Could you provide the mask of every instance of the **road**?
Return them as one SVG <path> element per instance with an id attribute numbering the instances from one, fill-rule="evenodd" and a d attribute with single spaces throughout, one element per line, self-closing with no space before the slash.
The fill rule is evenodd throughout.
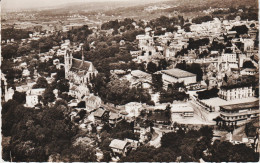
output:
<path id="1" fill-rule="evenodd" d="M 155 146 L 153 147 L 158 148 L 162 145 L 161 144 L 160 141 L 161 143 L 162 131 L 160 129 L 153 127 L 154 131 L 154 132 L 158 133 L 157 139 L 156 137 L 154 140 L 152 140 L 149 142 L 150 146 Z"/>

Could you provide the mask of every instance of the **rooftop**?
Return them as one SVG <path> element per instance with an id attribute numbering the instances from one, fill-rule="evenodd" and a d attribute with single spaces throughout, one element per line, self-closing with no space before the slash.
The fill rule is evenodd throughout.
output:
<path id="1" fill-rule="evenodd" d="M 113 140 L 112 140 L 109 146 L 109 147 L 123 150 L 127 143 L 126 141 L 118 140 L 120 139 L 115 139 Z"/>
<path id="2" fill-rule="evenodd" d="M 94 112 L 94 116 L 97 117 L 102 117 L 105 112 L 105 110 L 98 108 L 100 109 L 98 109 Z"/>
<path id="3" fill-rule="evenodd" d="M 110 113 L 109 119 L 111 119 L 111 120 L 120 118 L 120 115 L 116 113 L 112 113 L 111 111 L 111 115 Z"/>
<path id="4" fill-rule="evenodd" d="M 176 112 L 174 113 L 179 112 L 179 113 L 186 112 L 194 112 L 194 109 L 191 107 L 185 104 L 174 104 L 173 106 L 172 104 L 171 112 Z"/>
<path id="5" fill-rule="evenodd" d="M 173 68 L 173 69 L 166 70 L 162 70 L 161 72 L 168 75 L 178 78 L 192 77 L 197 75 L 177 68 Z"/>
<path id="6" fill-rule="evenodd" d="M 241 110 L 250 108 L 255 107 L 259 107 L 259 100 L 256 101 L 247 103 L 234 104 L 230 105 L 219 106 L 222 108 L 226 110 Z"/>

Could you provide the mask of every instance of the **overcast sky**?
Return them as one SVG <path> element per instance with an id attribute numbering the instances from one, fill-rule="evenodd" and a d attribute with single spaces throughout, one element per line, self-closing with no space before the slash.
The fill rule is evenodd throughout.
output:
<path id="1" fill-rule="evenodd" d="M 34 8 L 45 7 L 54 6 L 58 5 L 63 4 L 74 2 L 96 2 L 113 1 L 130 1 L 128 0 L 2 0 L 1 5 L 3 10 L 4 9 L 8 9 L 6 10 L 13 9 L 17 9 Z M 146 2 L 145 1 L 149 2 L 156 1 L 160 1 L 158 0 L 137 0 Z M 133 1 L 137 1 L 135 0 L 130 0 Z"/>

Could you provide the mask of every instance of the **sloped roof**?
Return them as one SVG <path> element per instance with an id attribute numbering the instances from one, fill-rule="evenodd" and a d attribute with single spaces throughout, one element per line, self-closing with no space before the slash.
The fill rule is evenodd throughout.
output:
<path id="1" fill-rule="evenodd" d="M 97 117 L 102 117 L 105 112 L 105 110 L 99 109 L 98 109 L 94 112 L 94 116 Z"/>
<path id="2" fill-rule="evenodd" d="M 112 140 L 109 146 L 110 148 L 114 148 L 123 150 L 125 147 L 127 143 L 128 142 L 117 139 L 113 139 L 115 140 Z"/>
<path id="3" fill-rule="evenodd" d="M 109 117 L 109 119 L 116 119 L 120 118 L 120 115 L 115 113 L 111 113 Z"/>
<path id="4" fill-rule="evenodd" d="M 72 69 L 81 70 L 89 70 L 90 67 L 92 63 L 87 61 L 83 61 L 79 59 L 73 58 L 72 61 Z"/>

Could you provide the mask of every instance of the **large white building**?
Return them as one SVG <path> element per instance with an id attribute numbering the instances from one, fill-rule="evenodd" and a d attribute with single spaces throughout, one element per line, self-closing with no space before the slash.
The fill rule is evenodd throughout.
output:
<path id="1" fill-rule="evenodd" d="M 166 70 L 162 70 L 161 72 L 162 76 L 162 78 L 165 88 L 167 88 L 169 84 L 171 84 L 179 82 L 184 82 L 184 85 L 188 85 L 191 84 L 196 83 L 196 74 L 191 73 L 177 68 L 173 68 L 173 69 Z"/>
<path id="2" fill-rule="evenodd" d="M 237 57 L 235 53 L 223 53 L 222 56 L 222 60 L 223 62 L 227 62 L 236 63 L 237 61 Z"/>
<path id="3" fill-rule="evenodd" d="M 252 86 L 222 86 L 219 92 L 219 97 L 224 99 L 226 100 L 230 100 L 246 98 L 254 96 L 254 91 L 252 87 Z"/>
<path id="4" fill-rule="evenodd" d="M 39 88 L 35 89 L 32 89 L 27 91 L 26 94 L 26 102 L 25 106 L 28 107 L 35 107 L 35 104 L 36 106 L 39 102 L 39 96 L 40 96 L 44 93 L 45 89 L 46 88 Z"/>

